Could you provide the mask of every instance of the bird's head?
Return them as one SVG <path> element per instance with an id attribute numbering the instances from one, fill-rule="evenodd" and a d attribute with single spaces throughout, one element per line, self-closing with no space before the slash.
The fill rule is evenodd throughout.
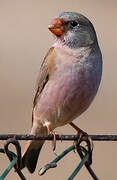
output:
<path id="1" fill-rule="evenodd" d="M 75 48 L 84 47 L 90 46 L 97 43 L 97 39 L 95 31 L 93 26 L 91 22 L 84 16 L 80 14 L 73 12 L 64 12 L 62 13 L 52 21 L 48 28 L 49 28 L 50 31 L 55 35 L 56 39 L 63 43 L 71 48 Z"/>

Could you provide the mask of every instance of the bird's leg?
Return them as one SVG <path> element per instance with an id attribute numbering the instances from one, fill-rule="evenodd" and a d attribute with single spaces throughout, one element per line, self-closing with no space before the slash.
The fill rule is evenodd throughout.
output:
<path id="1" fill-rule="evenodd" d="M 85 132 L 78 127 L 72 122 L 70 123 L 69 123 L 77 132 L 79 136 L 79 138 L 77 142 L 77 143 L 79 146 L 81 142 L 84 141 L 87 143 L 89 155 L 89 164 L 93 163 L 92 162 L 92 156 L 93 146 L 93 142 L 90 136 Z"/>
<path id="2" fill-rule="evenodd" d="M 53 135 L 52 145 L 52 149 L 55 155 L 57 155 L 55 149 L 56 151 L 56 133 L 55 132 L 51 130 L 51 125 L 49 123 L 47 126 L 48 135 L 51 134 Z"/>
<path id="3" fill-rule="evenodd" d="M 82 136 L 85 137 L 83 136 L 88 137 L 88 134 L 77 126 L 72 122 L 70 123 L 69 123 L 77 132 L 80 138 L 82 138 Z"/>

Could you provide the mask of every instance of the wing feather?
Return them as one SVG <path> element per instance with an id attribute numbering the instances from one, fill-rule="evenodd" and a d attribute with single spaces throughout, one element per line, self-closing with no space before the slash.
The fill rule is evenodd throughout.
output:
<path id="1" fill-rule="evenodd" d="M 54 55 L 53 57 L 54 47 L 53 47 L 51 48 L 50 48 L 43 61 L 41 65 L 39 75 L 37 81 L 37 85 L 36 92 L 33 103 L 33 109 L 34 109 L 37 103 L 37 100 L 39 100 L 39 95 L 40 97 L 41 93 L 43 90 L 46 84 L 49 80 L 51 74 L 50 67 L 49 69 L 50 63 L 52 66 Z M 33 120 L 33 111 L 32 113 L 32 122 Z"/>

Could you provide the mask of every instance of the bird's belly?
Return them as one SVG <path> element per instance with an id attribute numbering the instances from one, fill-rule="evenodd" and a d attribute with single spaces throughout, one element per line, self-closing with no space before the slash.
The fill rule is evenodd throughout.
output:
<path id="1" fill-rule="evenodd" d="M 73 68 L 71 72 L 71 74 L 69 71 L 65 72 L 61 75 L 54 78 L 48 81 L 48 82 L 43 90 L 42 95 L 41 93 L 40 99 L 36 107 L 38 113 L 37 116 L 41 118 L 38 119 L 42 119 L 51 123 L 52 129 L 56 127 L 64 125 L 71 121 L 78 116 L 87 109 L 90 104 L 95 96 L 98 86 L 96 79 L 96 74 L 93 74 L 93 76 L 89 73 L 87 77 L 87 74 L 85 78 L 85 75 L 81 72 L 73 71 Z"/>

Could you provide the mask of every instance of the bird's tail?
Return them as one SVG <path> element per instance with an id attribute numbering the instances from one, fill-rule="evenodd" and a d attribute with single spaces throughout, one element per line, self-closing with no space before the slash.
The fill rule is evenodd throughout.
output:
<path id="1" fill-rule="evenodd" d="M 21 167 L 19 168 L 24 169 L 22 168 L 27 167 L 30 173 L 33 173 L 35 170 L 38 158 L 39 155 L 42 147 L 44 143 L 44 142 L 42 139 L 41 141 L 37 140 L 30 140 L 26 145 L 26 147 L 25 147 L 21 163 Z"/>
<path id="2" fill-rule="evenodd" d="M 28 141 L 25 147 L 22 158 L 21 162 L 20 169 L 24 169 L 22 168 L 27 167 L 30 173 L 33 173 L 35 170 L 38 158 L 42 147 L 44 143 L 44 140 L 32 140 Z M 43 126 L 33 126 L 31 132 L 31 134 L 38 134 L 42 136 L 47 136 L 48 134 L 47 128 Z"/>

